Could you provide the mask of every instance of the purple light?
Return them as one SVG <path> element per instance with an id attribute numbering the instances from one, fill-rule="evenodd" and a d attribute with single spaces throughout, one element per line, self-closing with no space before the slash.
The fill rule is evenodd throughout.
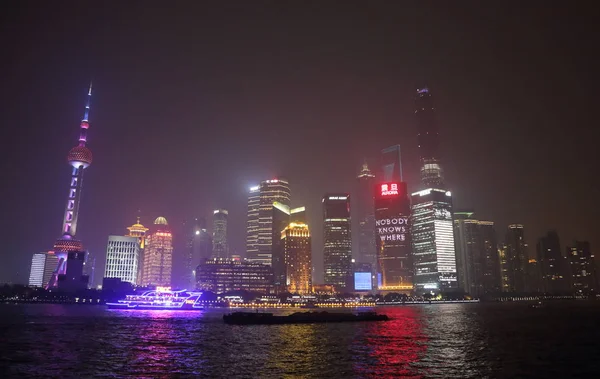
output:
<path id="1" fill-rule="evenodd" d="M 120 300 L 116 303 L 107 303 L 109 309 L 149 310 L 199 310 L 205 308 L 199 303 L 202 292 L 195 292 L 183 290 L 175 291 L 170 291 L 162 290 L 160 291 L 152 290 L 144 292 L 140 295 L 127 295 L 124 300 Z"/>

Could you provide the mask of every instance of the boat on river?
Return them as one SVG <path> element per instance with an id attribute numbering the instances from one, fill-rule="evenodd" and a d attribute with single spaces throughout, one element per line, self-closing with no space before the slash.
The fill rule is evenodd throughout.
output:
<path id="1" fill-rule="evenodd" d="M 168 287 L 158 287 L 154 290 L 146 291 L 140 295 L 127 295 L 125 299 L 119 300 L 116 302 L 107 302 L 108 309 L 139 310 L 201 310 L 205 307 L 200 303 L 200 299 L 202 292 L 189 291 L 185 290 L 173 291 Z"/>
<path id="2" fill-rule="evenodd" d="M 235 325 L 252 325 L 261 324 L 265 325 L 280 324 L 301 324 L 324 323 L 352 322 L 369 321 L 389 321 L 389 316 L 382 314 L 378 314 L 374 312 L 344 313 L 332 313 L 324 311 L 320 312 L 298 312 L 285 316 L 277 316 L 272 313 L 268 313 L 236 312 L 224 315 L 223 319 L 225 323 Z"/>

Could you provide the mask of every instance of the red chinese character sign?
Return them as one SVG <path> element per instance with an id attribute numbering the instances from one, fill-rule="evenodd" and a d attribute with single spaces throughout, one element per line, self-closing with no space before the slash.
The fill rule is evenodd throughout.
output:
<path id="1" fill-rule="evenodd" d="M 406 193 L 406 184 L 402 182 L 390 182 L 388 183 L 382 183 L 376 185 L 376 196 L 382 198 L 391 198 L 399 196 L 404 196 Z"/>

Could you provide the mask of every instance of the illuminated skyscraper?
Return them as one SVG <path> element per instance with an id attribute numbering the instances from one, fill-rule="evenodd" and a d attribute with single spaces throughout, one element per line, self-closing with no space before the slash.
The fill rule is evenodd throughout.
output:
<path id="1" fill-rule="evenodd" d="M 567 253 L 569 257 L 570 264 L 572 289 L 576 294 L 585 295 L 592 295 L 598 293 L 598 280 L 597 269 L 594 255 L 591 251 L 590 243 L 586 241 L 575 241 L 572 246 L 567 247 Z"/>
<path id="2" fill-rule="evenodd" d="M 328 193 L 323 197 L 324 241 L 323 255 L 324 259 L 324 279 L 326 285 L 333 285 L 337 291 L 351 291 L 353 282 L 351 228 L 350 199 L 350 195 L 346 193 Z"/>
<path id="3" fill-rule="evenodd" d="M 106 260 L 104 278 L 117 278 L 124 282 L 134 284 L 138 284 L 138 268 L 140 253 L 140 238 L 132 236 L 120 236 L 110 235 L 108 241 L 106 255 Z"/>
<path id="4" fill-rule="evenodd" d="M 167 220 L 163 217 L 159 217 L 155 220 L 150 232 L 146 236 L 146 242 L 144 254 L 144 267 L 143 272 L 142 285 L 170 286 L 171 282 L 173 253 L 172 234 L 168 225 Z"/>
<path id="5" fill-rule="evenodd" d="M 292 222 L 281 232 L 280 236 L 283 241 L 287 291 L 291 293 L 307 294 L 312 292 L 312 264 L 311 241 L 308 225 L 304 223 L 298 223 Z"/>
<path id="6" fill-rule="evenodd" d="M 67 161 L 72 167 L 72 171 L 61 231 L 62 237 L 54 243 L 54 253 L 59 261 L 48 287 L 58 286 L 67 289 L 78 289 L 87 287 L 88 278 L 83 275 L 83 267 L 86 253 L 81 241 L 75 239 L 77 227 L 79 206 L 81 197 L 83 176 L 84 171 L 92 162 L 92 152 L 86 147 L 87 139 L 87 132 L 89 128 L 89 114 L 91 101 L 92 87 L 90 83 L 85 111 L 80 124 L 79 144 L 70 150 L 67 157 Z"/>
<path id="7" fill-rule="evenodd" d="M 413 289 L 413 265 L 410 226 L 410 201 L 408 196 L 406 183 L 397 181 L 377 184 L 375 190 L 375 225 L 377 244 L 377 285 L 380 290 L 400 292 L 410 294 Z"/>
<path id="8" fill-rule="evenodd" d="M 539 239 L 537 245 L 537 260 L 539 263 L 539 268 L 541 275 L 542 290 L 547 293 L 554 294 L 566 294 L 569 290 L 569 281 L 570 273 L 568 260 L 562 253 L 559 237 L 556 231 L 549 231 L 546 236 Z"/>
<path id="9" fill-rule="evenodd" d="M 300 207 L 292 209 L 285 205 L 278 202 L 274 202 L 272 212 L 272 239 L 273 243 L 272 250 L 272 264 L 274 289 L 276 293 L 287 291 L 287 270 L 285 254 L 285 240 L 281 239 L 282 231 L 292 223 L 301 224 L 306 224 L 306 216 L 305 207 Z"/>
<path id="10" fill-rule="evenodd" d="M 427 187 L 440 188 L 444 188 L 443 173 L 441 166 L 439 152 L 439 136 L 437 124 L 435 117 L 435 109 L 433 105 L 431 94 L 428 88 L 417 89 L 417 95 L 415 101 L 415 112 L 418 130 L 418 144 L 420 155 L 420 163 L 421 181 Z"/>
<path id="11" fill-rule="evenodd" d="M 353 211 L 358 220 L 358 233 L 356 233 L 358 252 L 358 256 L 355 258 L 357 262 L 368 263 L 375 268 L 376 258 L 376 243 L 375 238 L 374 211 L 373 192 L 375 176 L 369 169 L 367 163 L 364 163 L 360 172 L 357 177 L 358 185 L 358 190 L 355 209 Z"/>
<path id="12" fill-rule="evenodd" d="M 497 293 L 501 292 L 501 268 L 499 259 L 497 238 L 494 223 L 490 221 L 485 221 L 479 220 L 479 229 L 482 252 L 483 287 L 484 293 Z"/>
<path id="13" fill-rule="evenodd" d="M 289 207 L 290 203 L 290 192 L 289 183 L 285 180 L 281 179 L 263 180 L 258 189 L 259 200 L 258 213 L 258 230 L 254 232 L 256 224 L 256 197 L 256 191 L 253 187 L 251 191 L 248 204 L 248 219 L 247 244 L 248 260 L 252 262 L 272 265 L 272 221 L 273 203 L 277 202 L 285 205 Z M 255 235 L 257 242 L 255 248 L 253 245 Z"/>
<path id="14" fill-rule="evenodd" d="M 227 236 L 227 232 L 228 212 L 227 210 L 220 209 L 213 212 L 213 254 L 212 254 L 214 258 L 229 258 L 229 252 Z"/>
<path id="15" fill-rule="evenodd" d="M 431 292 L 436 293 L 454 291 L 458 289 L 455 247 L 454 242 L 451 193 L 445 190 L 430 188 L 412 194 L 412 228 L 415 292 L 420 295 Z"/>
<path id="16" fill-rule="evenodd" d="M 526 292 L 526 288 L 527 266 L 529 258 L 527 251 L 528 247 L 524 237 L 524 226 L 520 224 L 513 224 L 508 226 L 508 227 L 505 239 L 505 256 L 506 264 L 507 286 L 506 290 L 509 292 Z"/>
<path id="17" fill-rule="evenodd" d="M 129 237 L 136 237 L 138 241 L 139 248 L 138 261 L 137 268 L 138 266 L 137 275 L 137 281 L 132 284 L 137 284 L 141 285 L 144 257 L 145 237 L 146 231 L 150 230 L 140 223 L 140 219 L 138 216 L 136 223 L 129 227 L 127 227 L 129 233 L 124 236 Z"/>
<path id="18" fill-rule="evenodd" d="M 246 258 L 258 257 L 258 239 L 259 221 L 260 199 L 260 186 L 255 186 L 250 188 L 249 192 L 247 213 L 246 250 Z"/>

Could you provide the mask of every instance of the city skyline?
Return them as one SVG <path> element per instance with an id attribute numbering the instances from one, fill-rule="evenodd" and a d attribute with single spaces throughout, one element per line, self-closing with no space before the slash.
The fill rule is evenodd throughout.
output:
<path id="1" fill-rule="evenodd" d="M 86 174 L 79 233 L 87 248 L 101 260 L 108 234 L 119 234 L 140 208 L 144 224 L 152 223 L 153 215 L 164 214 L 170 221 L 188 219 L 198 214 L 209 216 L 211 209 L 229 209 L 233 219 L 244 219 L 247 188 L 263 179 L 286 175 L 294 192 L 291 205 L 306 204 L 311 229 L 315 267 L 322 261 L 318 205 L 323 192 L 352 191 L 356 173 L 365 156 L 372 158 L 392 142 L 402 145 L 405 176 L 410 192 L 418 189 L 418 156 L 415 145 L 417 130 L 411 114 L 413 92 L 424 77 L 435 97 L 445 174 L 444 178 L 453 194 L 454 209 L 469 208 L 496 224 L 499 240 L 508 224 L 524 224 L 530 248 L 548 229 L 557 229 L 563 241 L 590 240 L 592 247 L 598 246 L 596 221 L 584 205 L 591 195 L 579 182 L 592 158 L 576 164 L 568 151 L 575 137 L 563 135 L 574 128 L 567 119 L 539 113 L 545 88 L 534 75 L 527 95 L 514 91 L 518 80 L 487 90 L 478 85 L 475 76 L 452 80 L 443 78 L 439 67 L 415 58 L 384 77 L 365 77 L 356 86 L 377 99 L 364 103 L 367 97 L 351 98 L 335 89 L 348 78 L 362 73 L 360 65 L 347 64 L 346 70 L 328 77 L 316 69 L 338 61 L 334 56 L 321 61 L 314 55 L 301 57 L 310 64 L 299 78 L 321 86 L 308 89 L 285 70 L 275 72 L 284 79 L 280 87 L 258 87 L 257 97 L 245 106 L 242 86 L 227 80 L 222 70 L 215 80 L 199 86 L 206 78 L 197 71 L 173 102 L 165 97 L 174 93 L 169 80 L 180 85 L 182 77 L 175 75 L 154 82 L 130 69 L 136 60 L 129 61 L 117 75 L 107 71 L 116 64 L 116 55 L 101 49 L 82 57 L 87 63 L 76 69 L 68 61 L 69 53 L 59 54 L 45 66 L 34 66 L 34 81 L 7 80 L 6 90 L 15 93 L 4 104 L 15 109 L 2 120 L 7 125 L 41 132 L 26 139 L 32 156 L 24 161 L 25 168 L 36 176 L 23 178 L 22 169 L 8 168 L 7 177 L 24 181 L 18 192 L 9 187 L 6 198 L 17 204 L 29 203 L 31 210 L 5 205 L 14 222 L 3 229 L 10 237 L 6 268 L 0 272 L 0 280 L 26 282 L 31 255 L 49 248 L 44 241 L 54 240 L 65 189 L 59 184 L 67 180 L 62 152 L 73 131 L 86 82 L 94 75 L 96 107 L 92 140 L 96 161 Z M 217 165 L 211 182 L 189 179 L 172 166 L 183 160 L 185 173 L 206 155 L 194 148 L 200 143 L 209 154 L 216 154 L 209 146 L 226 146 L 231 142 L 237 152 Z M 252 129 L 271 132 L 286 123 L 306 132 L 288 145 L 270 137 L 263 141 L 251 133 Z M 244 221 L 231 222 L 232 252 L 244 252 Z M 575 98 L 586 94 L 571 87 L 581 85 L 561 83 L 556 90 L 569 94 L 564 109 L 577 107 Z M 36 113 L 23 117 L 16 102 L 36 93 Z M 21 225 L 34 218 L 39 226 L 38 239 L 25 238 Z M 315 116 L 297 119 L 298 109 L 287 103 L 292 99 L 317 112 Z M 564 152 L 559 157 L 540 154 L 534 147 L 541 137 L 551 150 Z M 242 113 L 252 127 L 242 128 L 242 119 L 224 114 L 225 107 Z M 5 151 L 13 156 L 15 151 L 24 149 L 23 140 L 6 138 L 12 145 Z M 578 156 L 589 154 L 584 147 L 592 139 L 578 134 Z M 246 76 L 253 71 L 237 67 L 253 87 L 267 73 L 259 72 L 256 79 Z M 207 138 L 201 142 L 187 125 L 201 126 Z M 339 139 L 335 145 L 319 139 L 322 130 Z M 296 159 L 310 145 L 310 166 Z M 508 200 L 500 206 L 494 203 L 500 187 Z M 177 150 L 161 150 L 164 140 L 176 142 Z M 233 97 L 227 98 L 219 86 L 235 88 Z M 491 121 L 497 113 L 495 105 L 508 113 L 496 121 Z M 294 93 L 279 103 L 277 97 L 287 89 Z M 245 143 L 263 148 L 262 154 L 254 154 Z M 343 115 L 347 107 L 355 108 L 351 121 Z M 106 70 L 90 64 L 94 60 L 107 63 Z M 317 163 L 335 166 L 335 175 Z M 161 65 L 150 62 L 145 75 Z M 318 103 L 305 97 L 319 92 Z M 16 71 L 15 78 L 22 79 L 26 71 Z M 327 104 L 328 111 L 318 111 L 321 103 Z M 523 115 L 523 104 L 533 110 Z M 388 54 L 377 47 L 379 58 Z M 270 102 L 281 105 L 279 110 L 269 106 Z M 316 23 L 321 30 L 330 31 L 322 24 Z M 213 107 L 211 112 L 201 115 L 204 109 Z M 190 97 L 200 87 L 202 94 Z M 81 38 L 68 34 L 72 42 Z M 41 24 L 53 26 L 52 19 Z M 521 75 L 534 72 L 524 68 Z M 141 144 L 143 150 L 129 148 Z M 178 101 L 186 112 L 173 104 Z M 229 140 L 234 136 L 244 143 Z M 329 31 L 326 38 L 336 39 Z M 96 272 L 104 272 L 100 264 Z"/>

